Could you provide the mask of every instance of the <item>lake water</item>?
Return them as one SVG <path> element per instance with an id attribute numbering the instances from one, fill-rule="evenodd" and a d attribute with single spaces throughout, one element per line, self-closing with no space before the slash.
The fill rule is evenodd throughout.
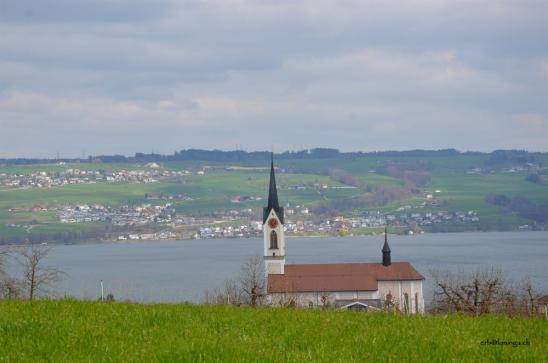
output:
<path id="1" fill-rule="evenodd" d="M 126 299 L 142 302 L 176 302 L 187 301 L 198 302 L 202 299 L 204 290 L 221 285 L 224 280 L 238 276 L 241 263 L 249 256 L 262 254 L 262 239 L 212 239 L 208 240 L 153 241 L 54 246 L 46 264 L 62 269 L 67 275 L 59 285 L 58 294 L 93 299 L 100 297 L 100 280 L 104 281 L 105 291 L 114 295 L 117 300 Z M 432 293 L 432 280 L 429 273 L 432 269 L 471 270 L 487 266 L 493 266 L 501 269 L 514 280 L 528 278 L 539 288 L 548 293 L 548 232 L 495 232 L 481 233 L 428 234 L 411 236 L 388 236 L 392 252 L 392 261 L 408 261 L 427 278 L 425 285 L 426 298 Z M 287 263 L 380 262 L 383 236 L 369 236 L 364 237 L 324 238 L 288 238 L 286 247 Z"/>

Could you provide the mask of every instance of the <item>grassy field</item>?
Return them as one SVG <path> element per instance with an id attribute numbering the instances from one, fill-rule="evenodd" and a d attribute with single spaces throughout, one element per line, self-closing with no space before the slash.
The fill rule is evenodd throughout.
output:
<path id="1" fill-rule="evenodd" d="M 29 302 L 15 301 L 0 301 L 0 361 L 10 362 L 61 361 L 110 361 L 169 362 L 174 361 L 197 362 L 206 361 L 301 362 L 396 361 L 439 362 L 463 361 L 470 362 L 544 362 L 548 352 L 548 322 L 541 320 L 514 319 L 490 316 L 478 318 L 459 316 L 404 316 L 400 315 L 293 309 L 258 309 L 215 306 L 114 304 L 62 300 Z M 504 341 L 529 341 L 529 345 L 513 347 L 480 344 L 486 339 Z"/>
<path id="2" fill-rule="evenodd" d="M 333 187 L 338 187 L 343 185 L 329 178 L 326 171 L 332 168 L 342 169 L 350 174 L 364 186 L 403 185 L 403 180 L 371 172 L 378 166 L 388 162 L 408 164 L 427 160 L 432 166 L 430 183 L 423 189 L 428 191 L 441 190 L 435 195 L 443 201 L 442 207 L 424 208 L 416 211 L 421 213 L 445 210 L 450 212 L 474 210 L 478 211 L 481 221 L 475 226 L 456 226 L 462 229 L 497 230 L 515 229 L 520 225 L 532 223 L 513 214 L 501 214 L 499 207 L 486 203 L 483 197 L 491 192 L 513 196 L 527 197 L 536 203 L 548 203 L 548 179 L 545 175 L 542 185 L 524 181 L 525 173 L 506 173 L 499 171 L 493 174 L 467 174 L 471 168 L 485 167 L 488 155 L 459 155 L 455 156 L 417 157 L 385 157 L 370 156 L 355 158 L 284 160 L 276 161 L 280 170 L 277 175 L 280 203 L 293 206 L 303 205 L 309 208 L 330 200 L 365 195 L 364 189 L 321 189 L 310 187 L 314 184 L 323 184 Z M 207 166 L 205 176 L 191 175 L 149 184 L 101 182 L 94 184 L 81 184 L 50 188 L 18 189 L 0 188 L 0 236 L 25 235 L 30 231 L 43 232 L 63 230 L 105 228 L 100 224 L 72 227 L 58 224 L 56 212 L 29 212 L 29 208 L 35 204 L 59 206 L 70 204 L 102 204 L 114 206 L 143 203 L 145 193 L 185 194 L 193 199 L 188 201 L 172 201 L 177 212 L 186 214 L 207 213 L 220 210 L 251 208 L 260 209 L 265 202 L 268 179 L 268 170 L 225 170 L 227 166 L 267 167 L 269 163 L 230 163 L 187 161 L 160 163 L 161 168 L 172 170 L 199 170 Z M 0 173 L 54 171 L 76 168 L 83 170 L 123 170 L 147 169 L 145 164 L 113 163 L 83 163 L 63 165 L 52 164 L 44 165 L 0 166 Z M 394 202 L 382 207 L 374 208 L 369 211 L 395 212 L 399 206 L 419 204 L 424 201 L 416 196 L 412 199 Z M 262 200 L 234 203 L 230 200 L 239 194 L 264 198 Z M 310 185 L 307 189 L 298 190 L 293 187 L 302 183 Z M 166 202 L 158 200 L 151 203 L 160 204 Z M 365 212 L 366 209 L 346 212 Z M 7 227 L 13 223 L 18 227 Z M 541 159 L 546 164 L 548 160 Z"/>

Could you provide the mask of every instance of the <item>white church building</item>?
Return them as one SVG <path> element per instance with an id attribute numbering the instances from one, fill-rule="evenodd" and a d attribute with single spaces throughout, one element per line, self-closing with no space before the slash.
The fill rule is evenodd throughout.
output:
<path id="1" fill-rule="evenodd" d="M 279 206 L 273 160 L 271 164 L 268 204 L 263 210 L 264 258 L 267 299 L 273 305 L 292 305 L 304 307 L 313 307 L 328 306 L 358 310 L 378 310 L 387 307 L 409 313 L 424 313 L 424 301 L 422 283 L 424 278 L 409 262 L 392 262 L 386 231 L 382 255 L 382 262 L 318 264 L 286 264 L 286 242 L 284 234 L 284 209 Z"/>

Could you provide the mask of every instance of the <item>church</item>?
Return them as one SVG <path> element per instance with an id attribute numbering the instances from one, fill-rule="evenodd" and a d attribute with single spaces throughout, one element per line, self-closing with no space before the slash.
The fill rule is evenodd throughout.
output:
<path id="1" fill-rule="evenodd" d="M 387 308 L 408 313 L 424 313 L 424 302 L 422 284 L 424 278 L 409 262 L 392 262 L 390 249 L 385 229 L 384 241 L 379 260 L 383 262 L 318 264 L 286 264 L 286 243 L 284 235 L 284 208 L 279 206 L 275 176 L 274 164 L 272 159 L 271 164 L 268 203 L 263 212 L 264 258 L 267 300 L 271 305 L 291 305 L 303 307 L 320 307 L 329 306 L 343 309 L 373 311 Z"/>

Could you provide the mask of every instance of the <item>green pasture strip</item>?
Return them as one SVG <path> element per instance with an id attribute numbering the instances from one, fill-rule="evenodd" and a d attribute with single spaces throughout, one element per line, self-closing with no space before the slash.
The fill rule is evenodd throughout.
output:
<path id="1" fill-rule="evenodd" d="M 162 305 L 86 302 L 63 300 L 30 302 L 14 301 L 0 301 L 0 361 L 13 362 L 65 361 L 160 362 L 168 361 L 201 362 L 209 361 L 290 362 L 336 362 L 391 361 L 446 362 L 468 361 L 473 362 L 540 362 L 545 360 L 548 347 L 548 326 L 544 320 L 511 318 L 492 316 L 476 318 L 457 315 L 419 316 L 407 316 L 379 313 L 357 313 L 346 311 L 331 311 L 275 308 L 241 308 L 218 306 Z M 486 340 L 530 343 L 522 346 L 485 345 Z"/>

